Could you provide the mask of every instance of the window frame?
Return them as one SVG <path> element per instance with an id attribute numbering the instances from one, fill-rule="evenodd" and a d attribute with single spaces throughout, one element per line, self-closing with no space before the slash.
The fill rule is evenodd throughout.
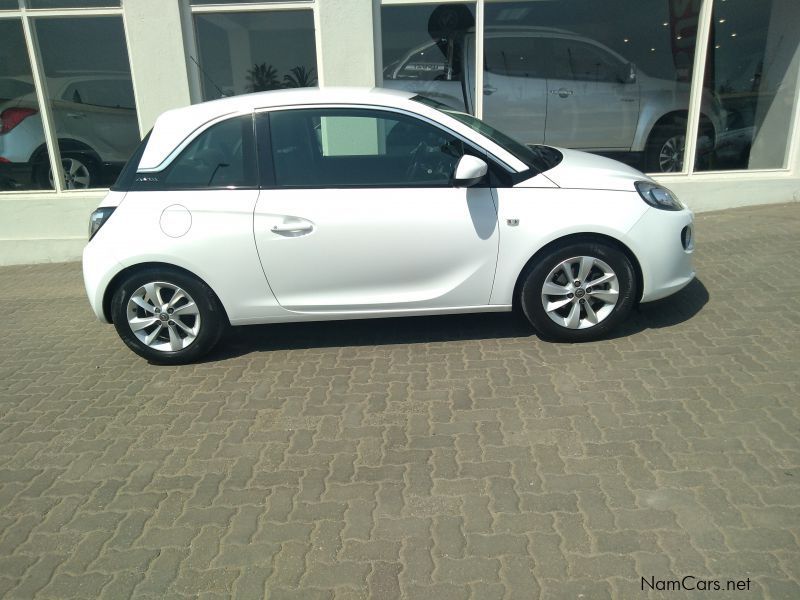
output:
<path id="1" fill-rule="evenodd" d="M 452 178 L 446 185 L 404 184 L 307 185 L 302 187 L 282 186 L 277 185 L 271 138 L 270 115 L 275 112 L 284 112 L 292 110 L 348 110 L 367 110 L 382 113 L 392 113 L 418 120 L 423 123 L 437 128 L 464 143 L 465 152 L 484 160 L 489 168 L 486 177 L 480 182 L 470 187 L 511 187 L 513 174 L 508 168 L 495 159 L 484 149 L 471 140 L 440 123 L 417 113 L 392 107 L 356 104 L 324 104 L 314 105 L 304 104 L 300 105 L 270 107 L 255 110 L 257 153 L 259 162 L 260 182 L 260 189 L 269 190 L 343 189 L 446 189 L 460 187 L 453 184 Z M 269 160 L 261 160 L 269 156 Z"/>
<path id="2" fill-rule="evenodd" d="M 128 67 L 132 80 L 133 74 L 130 57 L 130 40 L 127 34 L 124 10 L 121 4 L 103 7 L 47 8 L 29 8 L 26 4 L 16 8 L 0 9 L 0 20 L 20 20 L 27 55 L 31 71 L 31 82 L 33 86 L 43 130 L 45 155 L 54 176 L 53 189 L 0 190 L 0 198 L 12 195 L 52 195 L 62 197 L 70 195 L 99 196 L 111 189 L 107 186 L 71 190 L 64 187 L 63 178 L 62 153 L 58 143 L 59 138 L 51 102 L 60 100 L 49 95 L 42 55 L 38 46 L 34 21 L 52 18 L 72 18 L 119 17 L 125 32 L 124 42 L 128 57 Z M 139 118 L 139 102 L 134 87 L 134 111 Z"/>
<path id="3" fill-rule="evenodd" d="M 321 88 L 324 84 L 322 66 L 322 51 L 320 31 L 320 23 L 317 0 L 275 0 L 271 1 L 251 0 L 243 0 L 239 3 L 207 4 L 193 4 L 187 0 L 186 4 L 188 9 L 185 15 L 183 24 L 184 34 L 185 55 L 188 59 L 193 56 L 197 60 L 192 63 L 187 62 L 187 72 L 192 103 L 204 102 L 204 86 L 203 82 L 207 76 L 203 71 L 202 63 L 199 52 L 200 48 L 196 16 L 231 13 L 264 13 L 292 11 L 309 11 L 312 15 L 314 27 L 314 49 L 317 86 Z"/>
<path id="4" fill-rule="evenodd" d="M 140 192 L 155 191 L 216 191 L 259 190 L 260 177 L 260 163 L 254 114 L 250 112 L 245 114 L 231 114 L 219 119 L 214 120 L 197 129 L 193 134 L 180 142 L 171 153 L 163 167 L 156 171 L 136 171 L 130 186 L 130 191 Z M 249 145 L 252 158 L 250 179 L 251 183 L 244 185 L 226 185 L 204 186 L 168 185 L 163 178 L 168 176 L 171 170 L 195 141 L 215 127 L 233 120 L 250 118 L 250 127 L 245 130 L 249 133 L 242 143 Z M 143 140 L 142 147 L 142 153 L 145 145 Z M 243 170 L 247 171 L 246 163 Z"/>

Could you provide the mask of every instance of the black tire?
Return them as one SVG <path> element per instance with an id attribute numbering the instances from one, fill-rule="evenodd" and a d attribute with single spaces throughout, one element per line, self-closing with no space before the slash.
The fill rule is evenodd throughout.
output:
<path id="1" fill-rule="evenodd" d="M 653 173 L 679 172 L 683 169 L 685 150 L 685 144 L 686 122 L 680 123 L 677 119 L 657 124 L 652 130 L 647 142 L 645 150 L 645 172 Z M 674 159 L 670 160 L 662 155 L 662 151 L 665 155 L 671 155 L 671 150 L 674 150 Z"/>
<path id="2" fill-rule="evenodd" d="M 122 341 L 134 352 L 152 363 L 167 365 L 186 364 L 197 360 L 209 352 L 217 344 L 227 325 L 227 318 L 219 301 L 211 288 L 201 281 L 181 271 L 166 268 L 160 269 L 153 268 L 136 272 L 122 282 L 112 297 L 111 312 L 114 325 Z M 178 289 L 188 295 L 195 305 L 198 322 L 190 313 L 174 320 L 169 316 L 162 320 L 160 308 L 157 316 L 135 306 L 139 319 L 154 318 L 153 325 L 139 329 L 140 335 L 147 336 L 159 330 L 149 345 L 137 336 L 129 322 L 129 309 L 131 298 L 147 284 L 162 284 L 158 293 L 160 302 L 151 303 L 165 305 L 178 294 L 168 286 Z M 173 333 L 186 345 L 176 350 L 165 348 L 171 342 Z M 185 333 L 186 328 L 192 329 L 197 325 L 195 338 L 187 342 L 190 336 Z M 188 303 L 180 299 L 173 310 L 184 308 Z"/>
<path id="3" fill-rule="evenodd" d="M 65 189 L 86 189 L 99 186 L 100 174 L 100 167 L 96 159 L 86 153 L 76 152 L 64 152 L 61 157 L 63 170 L 72 165 L 77 165 L 76 177 L 71 177 L 67 174 L 67 179 L 61 187 Z M 47 156 L 36 166 L 34 176 L 37 184 L 43 189 L 54 189 L 53 176 Z"/>
<path id="4" fill-rule="evenodd" d="M 588 241 L 570 243 L 552 248 L 530 265 L 523 278 L 519 301 L 524 314 L 543 339 L 566 342 L 582 342 L 595 340 L 604 337 L 628 316 L 636 301 L 637 295 L 637 279 L 631 262 L 623 252 L 612 246 L 601 242 Z M 576 259 L 576 264 L 567 266 L 575 279 L 579 276 L 580 257 L 588 257 L 594 260 L 586 263 L 593 265 L 579 287 L 566 281 L 566 272 L 562 270 L 553 275 L 554 270 L 567 260 Z M 546 281 L 555 285 L 567 288 L 571 285 L 572 296 L 565 295 L 547 296 L 548 301 L 553 302 L 563 299 L 565 306 L 549 313 L 545 308 L 544 286 Z M 571 328 L 565 325 L 573 310 L 577 310 L 580 328 Z M 592 287 L 591 281 L 599 281 L 607 266 L 615 277 Z M 593 325 L 586 305 L 597 318 L 597 323 Z M 616 297 L 615 304 L 600 298 Z M 565 321 L 561 325 L 554 318 Z"/>

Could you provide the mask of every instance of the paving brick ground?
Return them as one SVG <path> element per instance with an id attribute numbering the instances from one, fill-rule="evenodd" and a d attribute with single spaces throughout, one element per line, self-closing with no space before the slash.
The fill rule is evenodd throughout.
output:
<path id="1" fill-rule="evenodd" d="M 95 322 L 85 299 L 78 264 L 0 268 L 2 331 L 0 374 L 0 595 L 12 598 L 304 598 L 642 598 L 641 579 L 750 579 L 750 590 L 736 593 L 735 598 L 800 598 L 800 342 L 800 204 L 701 214 L 697 223 L 699 281 L 673 299 L 644 307 L 616 339 L 583 345 L 556 345 L 540 342 L 525 324 L 509 314 L 270 326 L 233 331 L 206 363 L 178 368 L 151 367 L 122 347 L 112 328 Z"/>

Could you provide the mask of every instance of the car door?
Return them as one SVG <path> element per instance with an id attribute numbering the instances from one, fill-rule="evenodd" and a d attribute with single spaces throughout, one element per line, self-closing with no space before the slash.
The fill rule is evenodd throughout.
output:
<path id="1" fill-rule="evenodd" d="M 626 150 L 631 148 L 638 118 L 639 106 L 639 85 L 629 77 L 631 66 L 597 45 L 571 38 L 553 38 L 547 38 L 550 46 L 549 61 L 547 124 L 545 138 L 547 144 L 572 148 Z"/>
<path id="2" fill-rule="evenodd" d="M 540 144 L 544 141 L 547 100 L 546 60 L 542 38 L 522 35 L 495 35 L 486 36 L 484 44 L 483 97 L 483 120 L 525 144 Z"/>
<path id="3" fill-rule="evenodd" d="M 260 258 L 270 286 L 279 303 L 288 310 L 307 313 L 406 311 L 487 305 L 490 298 L 498 250 L 497 211 L 490 188 L 480 185 L 461 189 L 450 182 L 460 155 L 475 152 L 465 142 L 434 124 L 403 113 L 368 108 L 334 107 L 281 110 L 258 114 L 259 152 L 264 182 L 255 211 L 254 234 Z"/>
<path id="4" fill-rule="evenodd" d="M 257 320 L 277 304 L 269 289 L 253 242 L 252 231 L 253 213 L 259 194 L 252 114 L 225 119 L 206 128 L 195 137 L 168 166 L 159 171 L 136 173 L 133 186 L 118 210 L 123 212 L 128 227 L 120 231 L 117 247 L 141 247 L 140 259 L 153 262 L 165 262 L 187 269 L 205 281 L 217 294 L 231 317 L 241 322 Z M 124 263 L 125 254 L 118 258 Z"/>

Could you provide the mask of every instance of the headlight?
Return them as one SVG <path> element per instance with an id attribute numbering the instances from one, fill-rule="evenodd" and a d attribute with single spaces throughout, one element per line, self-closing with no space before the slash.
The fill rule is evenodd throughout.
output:
<path id="1" fill-rule="evenodd" d="M 91 240 L 97 232 L 108 219 L 114 211 L 116 207 L 102 207 L 97 209 L 91 214 L 89 224 L 89 240 Z"/>
<path id="2" fill-rule="evenodd" d="M 671 191 L 666 188 L 651 182 L 643 181 L 637 181 L 635 186 L 643 200 L 649 205 L 659 209 L 675 211 L 682 210 L 686 208 Z"/>

